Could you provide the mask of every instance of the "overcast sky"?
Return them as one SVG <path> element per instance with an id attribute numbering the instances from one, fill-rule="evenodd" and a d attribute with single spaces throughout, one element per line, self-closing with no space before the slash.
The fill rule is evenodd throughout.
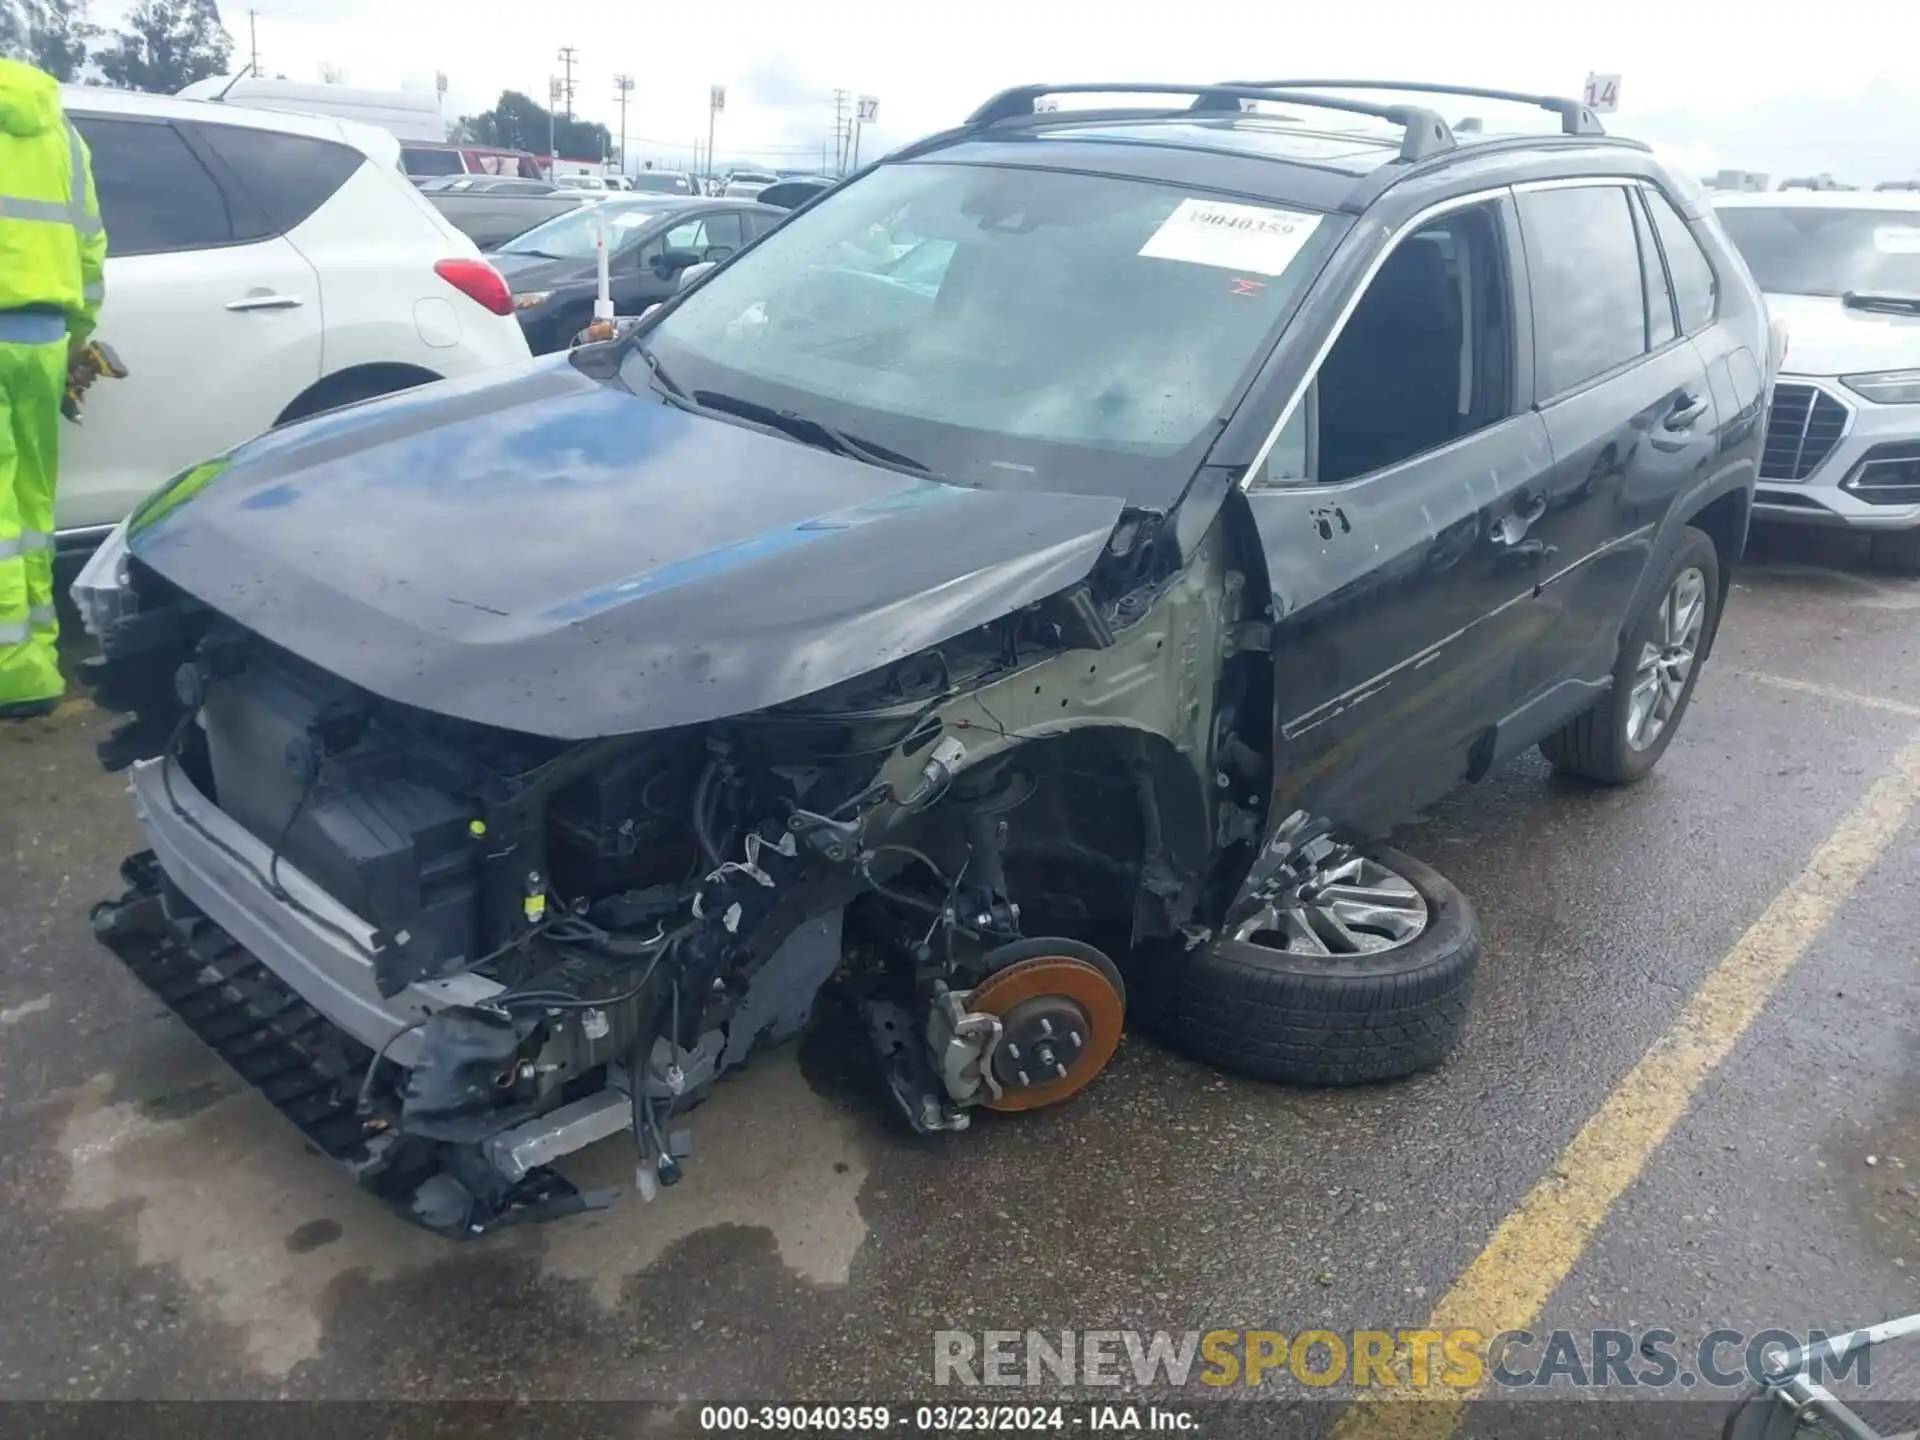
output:
<path id="1" fill-rule="evenodd" d="M 448 75 L 447 118 L 487 107 L 503 87 L 545 98 L 560 45 L 576 47 L 576 113 L 617 126 L 612 75 L 625 70 L 636 78 L 627 123 L 633 153 L 670 163 L 706 137 L 708 85 L 727 86 L 727 108 L 718 121 L 719 154 L 814 165 L 831 130 L 834 87 L 878 96 L 881 123 L 865 132 L 862 155 L 954 122 L 998 87 L 1037 80 L 1170 79 L 1357 73 L 1575 94 L 1590 70 L 1623 74 L 1622 107 L 1609 128 L 1654 140 L 1694 171 L 1743 166 L 1783 175 L 1826 170 L 1858 182 L 1920 175 L 1920 7 L 1908 0 L 1840 0 L 1795 7 L 1742 0 L 1613 0 L 1577 5 L 1509 0 L 1371 0 L 1323 5 L 1230 0 L 669 0 L 253 0 L 263 69 L 307 81 L 332 64 L 352 86 L 430 88 L 436 71 Z M 222 0 L 239 61 L 248 47 L 247 3 Z M 1492 129 L 1501 111 L 1478 105 Z"/>

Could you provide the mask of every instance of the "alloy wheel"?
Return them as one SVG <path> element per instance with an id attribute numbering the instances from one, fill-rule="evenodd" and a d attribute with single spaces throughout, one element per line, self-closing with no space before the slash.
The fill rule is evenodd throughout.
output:
<path id="1" fill-rule="evenodd" d="M 1655 616 L 1654 634 L 1643 643 L 1629 697 L 1625 723 L 1625 737 L 1632 750 L 1645 751 L 1657 741 L 1675 715 L 1697 656 L 1707 611 L 1707 585 L 1702 571 L 1690 566 L 1675 577 Z"/>
<path id="2" fill-rule="evenodd" d="M 1233 939 L 1295 954 L 1337 958 L 1376 954 L 1410 943 L 1426 929 L 1429 917 L 1426 900 L 1409 881 L 1378 861 L 1362 856 L 1350 855 L 1320 870 L 1237 925 L 1232 932 Z"/>

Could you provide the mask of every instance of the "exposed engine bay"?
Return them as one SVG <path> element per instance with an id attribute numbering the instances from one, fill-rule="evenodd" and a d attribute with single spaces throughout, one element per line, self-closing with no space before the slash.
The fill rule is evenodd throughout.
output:
<path id="1" fill-rule="evenodd" d="M 154 851 L 128 862 L 129 894 L 96 910 L 96 930 L 177 1012 L 369 1188 L 436 1232 L 462 1236 L 610 1204 L 611 1192 L 579 1193 L 551 1163 L 581 1145 L 629 1133 L 642 1196 L 680 1180 L 691 1138 L 676 1122 L 727 1072 L 799 1031 L 826 992 L 856 1006 L 893 1105 L 916 1132 L 965 1129 L 975 1108 L 1014 1112 L 1065 1101 L 1097 1077 L 1119 1045 L 1128 995 L 1120 964 L 1160 943 L 1177 951 L 1223 909 L 1263 832 L 1270 706 L 1259 621 L 1223 524 L 1179 554 L 1157 515 L 1125 520 L 1087 582 L 901 661 L 794 702 L 705 724 L 579 741 L 511 732 L 371 695 L 245 629 L 134 560 L 124 610 L 102 636 L 101 704 L 131 717 L 102 751 L 109 768 L 126 769 Z"/>

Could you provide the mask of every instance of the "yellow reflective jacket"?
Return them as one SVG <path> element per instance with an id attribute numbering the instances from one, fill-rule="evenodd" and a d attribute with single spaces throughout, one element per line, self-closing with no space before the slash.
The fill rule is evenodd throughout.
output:
<path id="1" fill-rule="evenodd" d="M 82 340 L 94 329 L 103 293 L 103 270 L 108 241 L 101 223 L 86 144 L 62 112 L 57 82 L 48 74 L 18 61 L 0 58 L 0 311 L 36 306 L 55 306 L 67 315 L 70 338 Z"/>

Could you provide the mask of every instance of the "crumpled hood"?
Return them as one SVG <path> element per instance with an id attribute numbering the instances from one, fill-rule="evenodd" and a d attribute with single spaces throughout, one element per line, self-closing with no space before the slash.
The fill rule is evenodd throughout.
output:
<path id="1" fill-rule="evenodd" d="M 261 636 L 376 694 L 423 709 L 533 734 L 576 739 L 704 722 L 798 698 L 895 661 L 1066 588 L 1090 572 L 1121 513 L 1118 498 L 965 488 L 861 464 L 772 435 L 694 414 L 582 374 L 565 355 L 359 405 L 258 439 L 157 492 L 132 518 L 132 556 Z"/>
<path id="2" fill-rule="evenodd" d="M 34 67 L 9 59 L 0 59 L 0 132 L 24 138 L 40 134 L 59 123 L 60 113 L 58 86 L 52 77 Z"/>
<path id="3" fill-rule="evenodd" d="M 1897 369 L 1920 368 L 1920 316 L 1890 314 L 1848 308 L 1836 297 L 1768 293 L 1765 298 L 1770 316 L 1784 321 L 1788 334 L 1788 350 L 1783 373 L 1790 375 L 1831 376 Z"/>

